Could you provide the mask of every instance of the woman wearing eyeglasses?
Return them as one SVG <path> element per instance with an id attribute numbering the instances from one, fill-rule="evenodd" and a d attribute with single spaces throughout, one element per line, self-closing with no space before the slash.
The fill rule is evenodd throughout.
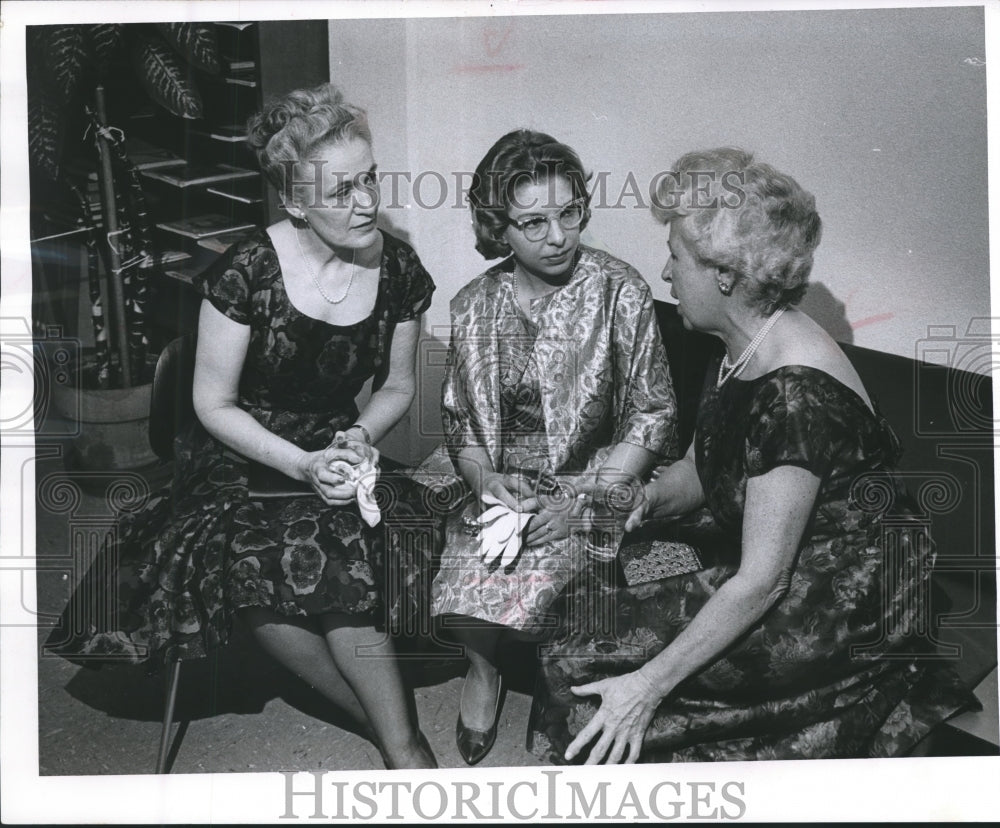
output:
<path id="1" fill-rule="evenodd" d="M 432 612 L 465 648 L 470 666 L 463 688 L 456 728 L 457 745 L 467 764 L 479 762 L 493 746 L 503 693 L 496 646 L 504 633 L 537 634 L 546 628 L 546 609 L 560 591 L 592 561 L 614 556 L 616 531 L 590 531 L 577 493 L 587 493 L 601 514 L 610 493 L 633 491 L 655 462 L 674 454 L 676 447 L 675 398 L 647 284 L 628 263 L 579 243 L 589 218 L 587 176 L 575 151 L 547 135 L 525 129 L 506 134 L 490 149 L 477 168 L 469 194 L 477 250 L 487 259 L 504 258 L 460 290 L 451 303 L 451 344 L 442 402 L 446 441 L 454 466 L 470 490 L 465 506 L 451 516 L 440 569 L 434 583 Z M 512 534 L 501 555 L 490 549 L 479 520 L 495 515 L 497 506 L 507 507 Z"/>
<path id="2" fill-rule="evenodd" d="M 54 651 L 91 658 L 100 652 L 150 662 L 201 657 L 228 640 L 235 618 L 241 619 L 261 648 L 306 682 L 376 743 L 387 768 L 436 768 L 436 760 L 414 719 L 391 641 L 382 628 L 407 614 L 400 588 L 421 575 L 435 538 L 409 530 L 406 551 L 393 538 L 423 504 L 422 490 L 391 474 L 392 501 L 377 521 L 358 498 L 357 476 L 373 475 L 382 462 L 374 446 L 408 410 L 415 392 L 414 363 L 421 316 L 430 304 L 435 285 L 411 247 L 378 229 L 379 195 L 371 133 L 365 111 L 345 101 L 336 86 L 323 84 L 272 100 L 249 122 L 247 139 L 289 217 L 251 233 L 194 282 L 202 296 L 192 397 L 198 419 L 178 437 L 178 462 L 171 496 L 152 499 L 145 511 L 122 519 L 117 550 L 119 610 L 111 622 L 102 615 L 79 639 L 55 638 Z M 250 461 L 302 483 L 302 495 L 260 500 L 249 493 Z M 86 581 L 75 600 L 86 601 L 104 582 Z M 373 392 L 360 410 L 355 399 L 368 381 Z M 78 618 L 73 603 L 65 619 Z"/>

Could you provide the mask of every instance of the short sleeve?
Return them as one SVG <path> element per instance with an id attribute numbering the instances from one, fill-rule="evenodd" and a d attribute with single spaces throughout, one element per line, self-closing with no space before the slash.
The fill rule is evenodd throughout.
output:
<path id="1" fill-rule="evenodd" d="M 762 386 L 758 393 L 750 416 L 745 449 L 745 469 L 748 477 L 760 476 L 779 466 L 788 465 L 802 467 L 822 479 L 830 470 L 840 435 L 833 412 L 838 410 L 838 401 L 830 399 L 830 390 L 822 384 L 812 383 L 809 378 L 780 372 Z"/>
<path id="2" fill-rule="evenodd" d="M 219 311 L 234 321 L 245 325 L 250 324 L 251 312 L 252 275 L 255 270 L 255 266 L 268 251 L 274 256 L 273 249 L 256 234 L 233 245 L 230 250 L 193 280 L 194 288 Z"/>
<path id="3" fill-rule="evenodd" d="M 386 234 L 386 247 L 387 265 L 390 269 L 390 276 L 394 322 L 399 323 L 409 321 L 418 317 L 430 307 L 433 293 L 436 287 L 431 277 L 424 267 L 413 249 L 404 243 Z"/>

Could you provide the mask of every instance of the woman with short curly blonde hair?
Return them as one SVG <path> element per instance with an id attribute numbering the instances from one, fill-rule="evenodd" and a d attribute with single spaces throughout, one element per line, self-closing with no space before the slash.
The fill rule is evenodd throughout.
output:
<path id="1" fill-rule="evenodd" d="M 743 282 L 748 298 L 761 313 L 769 314 L 779 306 L 796 305 L 804 296 L 813 261 L 813 254 L 821 239 L 821 224 L 813 196 L 800 187 L 794 179 L 740 149 L 724 148 L 684 154 L 660 180 L 651 212 L 664 224 L 684 217 L 690 219 L 683 223 L 686 235 L 701 263 L 732 274 L 737 282 Z"/>
<path id="2" fill-rule="evenodd" d="M 711 361 L 698 407 L 695 435 L 684 457 L 655 474 L 625 526 L 641 532 L 627 539 L 623 560 L 659 545 L 661 556 L 683 562 L 685 572 L 646 583 L 602 589 L 594 610 L 567 612 L 542 660 L 533 709 L 532 749 L 550 761 L 596 763 L 879 757 L 907 754 L 942 720 L 976 701 L 948 664 L 922 656 L 934 551 L 925 523 L 897 473 L 898 440 L 842 349 L 807 314 L 794 307 L 804 292 L 821 228 L 813 197 L 789 177 L 740 150 L 725 148 L 685 154 L 660 180 L 654 214 L 669 226 L 664 274 L 685 327 L 719 337 L 722 352 Z M 586 596 L 564 595 L 566 608 L 587 608 Z M 864 496 L 875 485 L 880 497 Z"/>

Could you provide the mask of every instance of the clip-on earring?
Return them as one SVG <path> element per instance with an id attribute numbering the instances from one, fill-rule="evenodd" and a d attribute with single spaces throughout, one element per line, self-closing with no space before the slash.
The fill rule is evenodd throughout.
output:
<path id="1" fill-rule="evenodd" d="M 718 283 L 718 286 L 721 293 L 726 296 L 731 296 L 733 289 L 733 285 L 729 283 L 724 282 L 720 280 Z"/>
<path id="2" fill-rule="evenodd" d="M 304 222 L 304 213 L 296 204 L 287 202 L 284 198 L 279 198 L 279 205 L 294 222 Z"/>

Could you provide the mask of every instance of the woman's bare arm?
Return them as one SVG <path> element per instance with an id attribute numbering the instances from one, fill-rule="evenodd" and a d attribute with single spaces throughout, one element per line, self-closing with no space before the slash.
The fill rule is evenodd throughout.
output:
<path id="1" fill-rule="evenodd" d="M 273 467 L 295 479 L 310 482 L 321 496 L 331 505 L 342 505 L 354 500 L 354 489 L 328 468 L 331 459 L 341 459 L 354 463 L 361 459 L 355 452 L 348 449 L 307 452 L 270 431 L 237 405 L 239 382 L 250 339 L 250 328 L 227 317 L 204 299 L 200 311 L 193 393 L 194 411 L 207 431 L 223 443 L 241 455 Z"/>
<path id="2" fill-rule="evenodd" d="M 765 614 L 788 588 L 790 574 L 803 532 L 812 514 L 820 480 L 809 471 L 794 466 L 780 466 L 747 482 L 740 570 L 709 599 L 687 627 L 665 649 L 633 673 L 573 688 L 577 695 L 602 695 L 601 709 L 566 749 L 566 759 L 572 759 L 585 745 L 600 734 L 588 758 L 588 764 L 596 764 L 606 757 L 608 762 L 620 762 L 627 752 L 627 763 L 637 760 L 645 732 L 657 706 L 680 682 L 720 657 L 725 650 Z"/>

